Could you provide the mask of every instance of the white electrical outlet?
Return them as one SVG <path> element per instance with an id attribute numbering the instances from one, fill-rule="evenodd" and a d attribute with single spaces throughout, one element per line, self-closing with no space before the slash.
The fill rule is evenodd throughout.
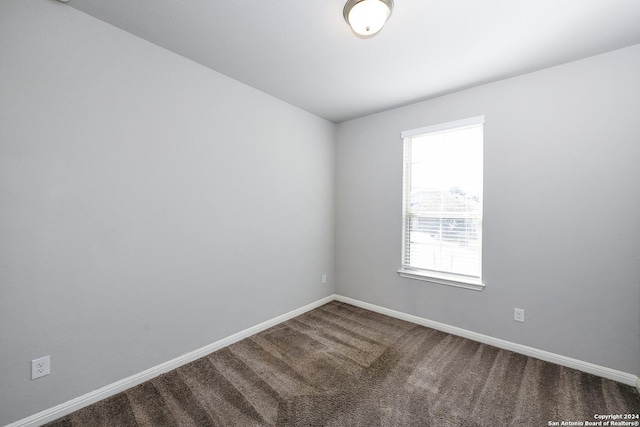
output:
<path id="1" fill-rule="evenodd" d="M 525 310 L 523 309 L 518 308 L 514 308 L 514 320 L 520 322 L 524 323 L 525 321 Z"/>
<path id="2" fill-rule="evenodd" d="M 325 284 L 327 283 L 327 275 L 326 273 L 322 275 L 322 283 Z"/>
<path id="3" fill-rule="evenodd" d="M 50 356 L 45 356 L 40 358 L 32 360 L 31 363 L 31 380 L 36 379 L 50 374 Z"/>

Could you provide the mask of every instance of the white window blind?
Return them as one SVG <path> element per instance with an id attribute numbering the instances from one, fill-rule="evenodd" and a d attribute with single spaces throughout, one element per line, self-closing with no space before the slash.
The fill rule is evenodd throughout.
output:
<path id="1" fill-rule="evenodd" d="M 404 145 L 402 270 L 398 271 L 404 276 L 453 285 L 481 289 L 482 284 L 483 132 L 484 116 L 469 119 L 403 132 L 402 136 Z"/>

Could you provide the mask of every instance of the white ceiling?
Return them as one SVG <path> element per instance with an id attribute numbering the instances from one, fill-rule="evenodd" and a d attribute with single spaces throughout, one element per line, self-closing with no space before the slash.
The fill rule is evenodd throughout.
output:
<path id="1" fill-rule="evenodd" d="M 339 122 L 462 89 L 640 43 L 640 0 L 395 0 L 395 7 L 389 22 L 377 36 L 366 40 L 356 37 L 344 21 L 342 11 L 345 0 L 71 0 L 69 5 L 174 52 L 333 122 Z"/>

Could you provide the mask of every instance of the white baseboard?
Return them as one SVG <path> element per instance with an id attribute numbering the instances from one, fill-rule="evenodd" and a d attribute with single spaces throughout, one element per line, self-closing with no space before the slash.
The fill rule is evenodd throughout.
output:
<path id="1" fill-rule="evenodd" d="M 5 427 L 36 427 L 64 416 L 89 405 L 114 395 L 200 358 L 220 349 L 334 300 L 346 303 L 392 317 L 407 321 L 518 353 L 606 378 L 636 387 L 640 393 L 640 378 L 634 375 L 527 346 L 499 339 L 442 323 L 430 320 L 339 295 L 332 295 L 244 330 L 186 354 L 71 400 L 8 425 Z"/>
<path id="2" fill-rule="evenodd" d="M 332 295 L 319 300 L 229 336 L 213 343 L 131 376 L 41 412 L 8 425 L 5 427 L 36 427 L 64 416 L 89 405 L 114 395 L 200 358 L 229 345 L 318 307 L 334 300 L 336 296 Z"/>
<path id="3" fill-rule="evenodd" d="M 339 301 L 389 316 L 469 339 L 546 361 L 592 374 L 636 387 L 640 391 L 640 378 L 635 375 L 612 369 L 576 359 L 504 340 L 485 335 L 464 329 L 386 308 L 347 297 L 336 295 L 335 300 Z"/>

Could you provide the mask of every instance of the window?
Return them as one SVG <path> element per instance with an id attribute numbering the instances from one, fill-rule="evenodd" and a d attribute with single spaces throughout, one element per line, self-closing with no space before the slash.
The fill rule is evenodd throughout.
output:
<path id="1" fill-rule="evenodd" d="M 483 150 L 483 130 L 484 116 L 424 128 L 402 132 L 404 147 L 403 190 L 403 227 L 402 268 L 398 271 L 401 276 L 416 279 L 479 290 L 483 289 L 482 274 Z"/>

